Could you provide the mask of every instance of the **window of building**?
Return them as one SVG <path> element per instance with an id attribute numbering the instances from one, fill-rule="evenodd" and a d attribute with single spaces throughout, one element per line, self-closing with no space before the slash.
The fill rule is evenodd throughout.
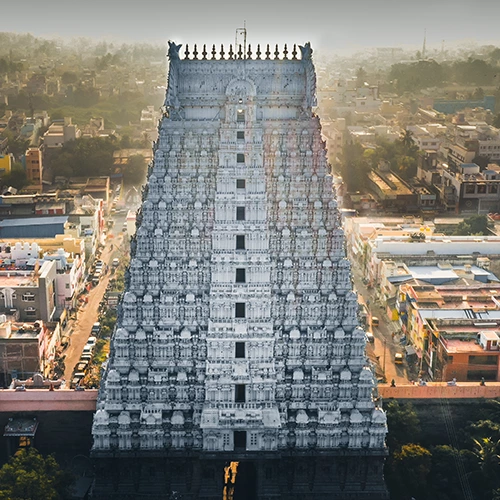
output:
<path id="1" fill-rule="evenodd" d="M 477 190 L 478 194 L 482 194 L 486 193 L 486 184 L 481 184 L 483 183 L 479 184 L 478 185 Z"/>
<path id="2" fill-rule="evenodd" d="M 244 221 L 246 218 L 245 207 L 236 207 L 236 220 L 239 221 Z"/>
<path id="3" fill-rule="evenodd" d="M 470 381 L 479 381 L 484 378 L 485 381 L 495 381 L 496 379 L 496 370 L 471 370 L 467 372 L 467 380 Z"/>
<path id="4" fill-rule="evenodd" d="M 480 365 L 497 365 L 498 356 L 494 355 L 482 355 L 484 356 L 476 355 L 470 355 L 469 358 L 469 364 Z"/>
<path id="5" fill-rule="evenodd" d="M 235 358 L 245 358 L 245 342 L 236 342 L 235 345 Z"/>
<path id="6" fill-rule="evenodd" d="M 230 437 L 229 433 L 223 433 L 223 445 L 225 446 L 229 446 L 230 444 Z"/>
<path id="7" fill-rule="evenodd" d="M 235 317 L 238 318 L 245 318 L 246 316 L 246 304 L 244 303 L 239 302 L 235 303 Z"/>
<path id="8" fill-rule="evenodd" d="M 246 187 L 246 180 L 244 179 L 237 179 L 236 181 L 236 185 L 237 189 L 245 189 Z"/>
<path id="9" fill-rule="evenodd" d="M 245 163 L 245 155 L 242 153 L 237 153 L 237 157 L 236 160 L 237 158 L 237 163 Z"/>
<path id="10" fill-rule="evenodd" d="M 19 447 L 30 447 L 31 445 L 31 437 L 25 436 L 20 436 L 19 439 Z"/>
<path id="11" fill-rule="evenodd" d="M 237 140 L 244 140 L 245 138 L 245 132 L 243 131 L 237 131 Z"/>
<path id="12" fill-rule="evenodd" d="M 235 402 L 238 403 L 245 403 L 246 401 L 246 388 L 245 384 L 236 384 L 235 387 Z"/>
<path id="13" fill-rule="evenodd" d="M 475 184 L 469 183 L 467 184 L 465 184 L 465 193 L 468 194 L 474 194 L 475 192 Z"/>
<path id="14" fill-rule="evenodd" d="M 245 235 L 236 235 L 236 250 L 245 250 L 246 248 L 246 246 Z"/>
<path id="15" fill-rule="evenodd" d="M 242 123 L 246 122 L 245 121 L 245 111 L 242 109 L 238 109 L 237 112 L 237 122 Z"/>
<path id="16" fill-rule="evenodd" d="M 37 310 L 33 308 L 29 308 L 25 309 L 25 314 L 30 317 L 36 317 L 37 313 Z"/>
<path id="17" fill-rule="evenodd" d="M 234 431 L 234 447 L 235 449 L 246 450 L 247 431 Z"/>
<path id="18" fill-rule="evenodd" d="M 236 269 L 235 282 L 238 283 L 245 283 L 246 281 L 246 269 L 244 268 L 238 268 Z"/>
<path id="19" fill-rule="evenodd" d="M 257 446 L 258 442 L 258 433 L 254 433 L 256 432 L 250 434 L 250 445 L 253 446 Z"/>
<path id="20" fill-rule="evenodd" d="M 27 302 L 34 302 L 35 300 L 35 296 L 34 294 L 30 292 L 27 292 L 22 295 L 22 301 Z"/>
<path id="21" fill-rule="evenodd" d="M 497 193 L 498 191 L 498 184 L 489 184 L 488 188 L 488 192 L 491 193 Z"/>

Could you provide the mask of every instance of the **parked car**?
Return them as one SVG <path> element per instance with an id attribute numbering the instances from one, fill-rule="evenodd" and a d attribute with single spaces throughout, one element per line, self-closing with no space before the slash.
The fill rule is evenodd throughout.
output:
<path id="1" fill-rule="evenodd" d="M 372 316 L 371 323 L 372 326 L 374 327 L 378 327 L 379 325 L 379 318 L 375 316 Z"/>
<path id="2" fill-rule="evenodd" d="M 92 354 L 92 352 L 94 347 L 95 346 L 86 344 L 83 349 L 82 354 Z"/>
<path id="3" fill-rule="evenodd" d="M 87 343 L 86 345 L 93 347 L 95 346 L 96 342 L 96 337 L 94 336 L 90 336 L 87 341 Z"/>
<path id="4" fill-rule="evenodd" d="M 80 357 L 79 363 L 80 362 L 84 361 L 89 360 L 87 361 L 91 360 L 92 356 L 93 355 L 89 352 L 84 352 Z"/>
<path id="5" fill-rule="evenodd" d="M 86 369 L 88 365 L 89 360 L 84 360 L 86 361 L 79 361 L 77 364 L 75 368 L 75 372 L 84 372 Z"/>
<path id="6" fill-rule="evenodd" d="M 111 265 L 113 266 L 111 267 L 118 267 L 119 265 L 119 260 L 118 258 L 114 258 Z"/>
<path id="7" fill-rule="evenodd" d="M 396 353 L 394 359 L 395 364 L 399 364 L 399 365 L 403 364 L 403 354 L 401 353 Z"/>
<path id="8" fill-rule="evenodd" d="M 81 372 L 76 372 L 73 377 L 71 381 L 70 387 L 73 388 L 75 388 L 85 376 L 85 373 Z"/>
<path id="9" fill-rule="evenodd" d="M 100 332 L 101 328 L 100 322 L 97 322 L 93 324 L 91 331 L 92 334 L 98 334 Z"/>
<path id="10" fill-rule="evenodd" d="M 366 334 L 366 341 L 370 343 L 374 343 L 375 339 L 375 338 L 372 332 L 367 331 Z"/>

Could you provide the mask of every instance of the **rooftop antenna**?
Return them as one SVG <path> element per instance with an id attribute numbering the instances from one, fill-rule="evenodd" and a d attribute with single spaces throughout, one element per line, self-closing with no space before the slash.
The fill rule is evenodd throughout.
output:
<path id="1" fill-rule="evenodd" d="M 246 46 L 247 31 L 246 28 L 246 21 L 244 21 L 244 27 L 242 28 L 238 28 L 236 29 L 235 38 L 235 51 L 238 46 L 238 38 L 239 36 L 243 35 L 243 56 L 246 60 L 247 55 L 245 54 L 247 53 Z"/>

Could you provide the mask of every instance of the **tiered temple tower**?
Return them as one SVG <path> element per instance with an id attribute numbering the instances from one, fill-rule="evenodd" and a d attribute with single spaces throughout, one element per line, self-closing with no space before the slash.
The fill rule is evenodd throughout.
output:
<path id="1" fill-rule="evenodd" d="M 184 499 L 332 499 L 388 499 L 382 476 L 387 426 L 385 414 L 373 401 L 374 380 L 365 356 L 365 334 L 358 325 L 356 296 L 352 290 L 350 264 L 345 256 L 344 239 L 318 117 L 313 114 L 316 81 L 309 43 L 290 52 L 252 51 L 196 51 L 181 58 L 178 45 L 170 43 L 170 63 L 165 112 L 143 196 L 124 295 L 94 419 L 94 454 L 99 470 L 96 498 L 170 498 L 174 490 Z"/>

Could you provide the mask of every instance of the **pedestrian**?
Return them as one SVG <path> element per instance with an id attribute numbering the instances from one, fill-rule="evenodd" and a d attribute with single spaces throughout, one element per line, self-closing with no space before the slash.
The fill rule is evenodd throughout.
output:
<path id="1" fill-rule="evenodd" d="M 480 383 L 481 386 L 485 386 L 485 381 L 484 377 L 482 377 Z"/>
<path id="2" fill-rule="evenodd" d="M 395 379 L 393 378 L 391 381 L 391 387 L 396 387 Z"/>

